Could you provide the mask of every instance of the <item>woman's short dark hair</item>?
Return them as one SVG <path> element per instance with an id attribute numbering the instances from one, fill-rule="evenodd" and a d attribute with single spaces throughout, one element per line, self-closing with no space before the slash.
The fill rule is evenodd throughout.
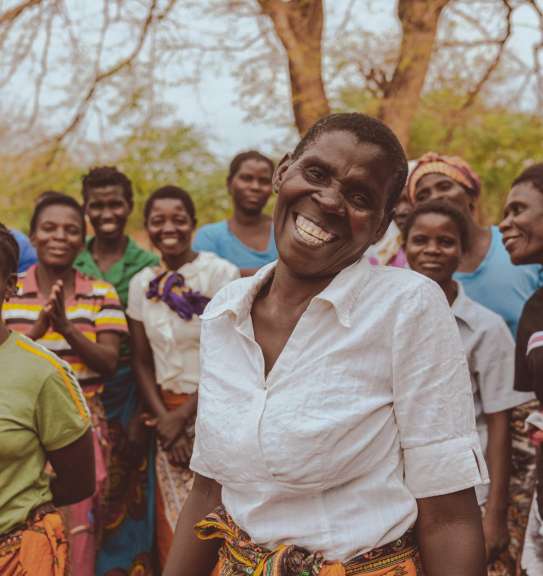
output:
<path id="1" fill-rule="evenodd" d="M 17 273 L 19 262 L 19 247 L 17 241 L 13 235 L 4 224 L 0 223 L 0 266 L 6 278 L 11 275 Z"/>
<path id="2" fill-rule="evenodd" d="M 303 137 L 294 150 L 292 156 L 294 160 L 300 157 L 309 145 L 313 143 L 323 134 L 338 131 L 350 132 L 360 143 L 365 142 L 377 145 L 383 150 L 390 165 L 390 172 L 394 177 L 393 185 L 390 191 L 385 208 L 388 214 L 392 211 L 405 185 L 408 171 L 405 153 L 398 139 L 392 130 L 382 122 L 372 117 L 358 113 L 340 113 L 327 116 L 316 122 Z"/>
<path id="3" fill-rule="evenodd" d="M 82 177 L 82 195 L 85 203 L 88 201 L 89 189 L 102 188 L 108 186 L 121 186 L 124 197 L 131 207 L 133 204 L 133 194 L 131 180 L 114 166 L 101 166 L 91 168 L 88 174 Z"/>
<path id="4" fill-rule="evenodd" d="M 470 245 L 469 238 L 469 229 L 467 220 L 464 214 L 455 206 L 446 200 L 436 199 L 417 204 L 413 210 L 409 215 L 404 226 L 403 235 L 404 243 L 406 243 L 411 229 L 415 223 L 418 217 L 428 214 L 437 214 L 445 216 L 454 222 L 458 230 L 461 247 L 464 252 L 468 250 Z"/>
<path id="5" fill-rule="evenodd" d="M 144 206 L 144 222 L 146 225 L 155 201 L 162 199 L 176 199 L 181 201 L 184 206 L 195 227 L 197 222 L 195 207 L 192 199 L 189 193 L 185 190 L 179 187 L 172 185 L 166 185 L 154 191 L 147 199 Z"/>
<path id="6" fill-rule="evenodd" d="M 63 206 L 68 206 L 78 213 L 81 220 L 83 237 L 86 237 L 86 224 L 84 210 L 77 200 L 70 196 L 63 193 L 49 190 L 40 194 L 36 202 L 30 223 L 30 235 L 34 234 L 36 230 L 39 217 L 44 210 L 49 207 L 58 205 Z"/>
<path id="7" fill-rule="evenodd" d="M 273 161 L 266 156 L 255 150 L 250 150 L 244 152 L 238 153 L 232 160 L 229 167 L 229 172 L 227 178 L 227 183 L 230 183 L 231 181 L 240 169 L 243 163 L 248 160 L 254 160 L 267 163 L 270 168 L 271 174 L 273 174 L 275 166 Z"/>
<path id="8" fill-rule="evenodd" d="M 538 190 L 543 193 L 543 163 L 539 163 L 530 166 L 527 168 L 513 181 L 512 186 L 513 187 L 519 184 L 526 183 L 530 183 Z"/>

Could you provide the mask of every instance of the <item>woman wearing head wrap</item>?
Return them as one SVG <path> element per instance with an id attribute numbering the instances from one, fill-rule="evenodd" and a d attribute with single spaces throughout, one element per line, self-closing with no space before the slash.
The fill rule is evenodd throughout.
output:
<path id="1" fill-rule="evenodd" d="M 421 157 L 408 180 L 408 194 L 414 205 L 436 198 L 445 199 L 459 207 L 467 218 L 470 248 L 464 252 L 454 278 L 461 283 L 467 296 L 503 317 L 515 337 L 520 315 L 525 302 L 542 284 L 541 265 L 513 266 L 502 241 L 502 235 L 497 226 L 484 227 L 476 219 L 478 201 L 481 191 L 481 183 L 479 177 L 468 163 L 459 157 L 445 156 L 430 152 Z M 511 565 L 518 561 L 529 510 L 534 483 L 535 471 L 533 466 L 534 452 L 524 431 L 524 422 L 531 409 L 532 403 L 515 409 L 512 414 L 513 440 L 509 517 L 510 544 L 509 548 Z M 501 426 L 508 426 L 505 419 Z"/>

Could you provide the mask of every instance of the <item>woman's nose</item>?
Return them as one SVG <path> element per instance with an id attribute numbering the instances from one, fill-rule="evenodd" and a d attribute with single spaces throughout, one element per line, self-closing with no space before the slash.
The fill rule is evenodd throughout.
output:
<path id="1" fill-rule="evenodd" d="M 343 196 L 339 191 L 332 189 L 325 190 L 320 190 L 313 195 L 313 199 L 317 202 L 322 210 L 326 212 L 337 214 L 341 216 L 345 214 L 345 204 Z"/>

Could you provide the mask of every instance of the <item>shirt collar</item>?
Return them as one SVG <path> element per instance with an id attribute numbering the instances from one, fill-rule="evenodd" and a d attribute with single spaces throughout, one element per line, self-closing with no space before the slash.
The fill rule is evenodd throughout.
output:
<path id="1" fill-rule="evenodd" d="M 465 292 L 461 283 L 457 281 L 456 284 L 457 284 L 458 292 L 456 297 L 451 307 L 454 316 L 468 326 L 472 330 L 476 329 L 473 324 L 470 312 L 470 300 L 465 293 Z"/>
<path id="2" fill-rule="evenodd" d="M 128 239 L 126 248 L 121 260 L 126 264 L 131 264 L 137 262 L 140 254 L 143 251 L 139 246 L 130 236 L 127 236 Z M 89 260 L 94 262 L 91 249 L 95 236 L 87 237 L 84 249 L 83 249 L 76 260 L 85 262 Z"/>
<path id="3" fill-rule="evenodd" d="M 29 294 L 33 293 L 37 294 L 39 293 L 36 274 L 37 269 L 37 265 L 32 265 L 20 279 L 20 283 L 22 294 Z M 92 283 L 91 279 L 76 270 L 75 273 L 75 296 L 80 296 L 89 294 L 92 289 Z"/>
<path id="4" fill-rule="evenodd" d="M 362 290 L 368 280 L 371 266 L 365 257 L 356 262 L 339 272 L 329 285 L 312 299 L 326 301 L 334 307 L 339 321 L 344 327 L 349 328 L 352 324 L 351 320 L 352 312 Z M 260 289 L 271 276 L 276 265 L 276 261 L 259 269 L 255 275 L 242 281 L 244 283 L 240 290 L 230 295 L 230 297 L 210 312 L 204 312 L 202 319 L 208 319 L 215 318 L 228 312 L 237 317 L 238 323 L 244 320 L 250 313 L 253 302 Z"/>

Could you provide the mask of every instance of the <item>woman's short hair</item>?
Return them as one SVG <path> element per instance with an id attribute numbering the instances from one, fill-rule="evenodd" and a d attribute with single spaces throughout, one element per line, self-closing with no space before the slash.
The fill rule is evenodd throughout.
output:
<path id="1" fill-rule="evenodd" d="M 243 163 L 248 160 L 254 160 L 267 163 L 269 165 L 271 174 L 273 174 L 275 167 L 274 162 L 270 158 L 255 150 L 250 150 L 244 152 L 238 153 L 232 160 L 230 164 L 227 179 L 227 183 L 230 183 L 240 169 Z"/>
<path id="2" fill-rule="evenodd" d="M 120 171 L 114 166 L 100 166 L 91 168 L 87 174 L 82 177 L 82 193 L 84 202 L 88 202 L 89 190 L 95 188 L 102 188 L 108 186 L 121 186 L 124 197 L 131 207 L 133 204 L 133 194 L 131 181 L 124 173 Z"/>
<path id="3" fill-rule="evenodd" d="M 313 143 L 323 134 L 338 131 L 350 132 L 360 143 L 364 142 L 377 145 L 383 150 L 390 165 L 390 172 L 394 177 L 393 184 L 388 196 L 385 208 L 388 214 L 392 211 L 405 185 L 408 171 L 405 153 L 398 139 L 392 130 L 382 122 L 372 117 L 358 113 L 340 113 L 327 116 L 316 122 L 303 137 L 294 150 L 292 156 L 294 160 L 300 157 L 309 145 Z"/>
<path id="4" fill-rule="evenodd" d="M 520 175 L 516 177 L 512 184 L 512 188 L 513 187 L 519 184 L 526 183 L 530 183 L 538 190 L 543 193 L 543 163 L 537 163 L 526 168 Z"/>
<path id="5" fill-rule="evenodd" d="M 84 210 L 80 203 L 72 197 L 64 193 L 53 191 L 46 191 L 41 194 L 36 201 L 30 223 L 30 235 L 34 234 L 36 230 L 38 221 L 41 214 L 45 209 L 51 206 L 68 206 L 78 213 L 81 220 L 83 237 L 86 237 L 86 224 Z"/>
<path id="6" fill-rule="evenodd" d="M 179 187 L 172 185 L 166 185 L 154 191 L 147 199 L 144 206 L 144 222 L 146 225 L 155 201 L 163 199 L 175 199 L 181 201 L 187 213 L 195 226 L 197 222 L 196 217 L 196 210 L 192 199 L 189 193 L 185 190 Z"/>
<path id="7" fill-rule="evenodd" d="M 4 224 L 0 223 L 0 267 L 3 273 L 6 278 L 11 275 L 17 273 L 19 262 L 19 247 L 15 238 Z"/>
<path id="8" fill-rule="evenodd" d="M 456 225 L 459 235 L 461 247 L 464 252 L 469 249 L 469 229 L 467 220 L 464 214 L 455 206 L 449 202 L 440 199 L 423 202 L 415 206 L 413 210 L 409 215 L 405 223 L 403 233 L 404 244 L 406 243 L 410 232 L 418 217 L 428 214 L 438 214 L 448 217 Z"/>

